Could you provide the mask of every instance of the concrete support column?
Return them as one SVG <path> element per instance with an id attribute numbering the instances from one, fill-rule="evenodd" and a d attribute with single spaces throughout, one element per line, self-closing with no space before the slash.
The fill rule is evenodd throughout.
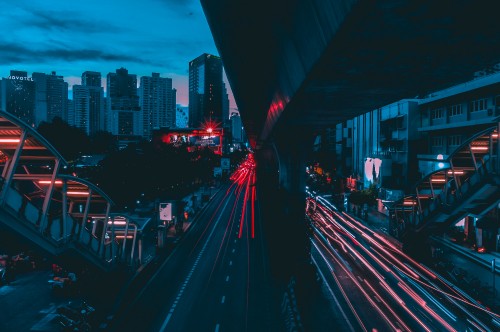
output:
<path id="1" fill-rule="evenodd" d="M 257 172 L 257 185 L 263 220 L 263 226 L 268 243 L 271 272 L 276 279 L 285 284 L 289 282 L 291 277 L 295 277 L 298 288 L 305 287 L 311 287 L 310 276 L 315 277 L 315 271 L 311 264 L 310 253 L 310 242 L 308 234 L 308 229 L 305 219 L 305 166 L 309 152 L 312 148 L 312 135 L 308 135 L 302 128 L 293 128 L 284 133 L 277 134 L 276 140 L 263 146 L 256 152 Z"/>

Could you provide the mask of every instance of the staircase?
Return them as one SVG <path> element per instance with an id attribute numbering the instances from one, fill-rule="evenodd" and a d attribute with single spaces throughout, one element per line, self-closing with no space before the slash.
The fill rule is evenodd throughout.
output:
<path id="1" fill-rule="evenodd" d="M 500 177 L 496 165 L 496 155 L 498 140 L 498 135 L 495 129 L 491 128 L 475 136 L 458 148 L 442 164 L 450 165 L 426 176 L 415 186 L 415 194 L 404 198 L 395 205 L 396 218 L 407 225 L 406 229 L 416 232 L 439 233 L 452 224 L 469 215 L 480 218 L 497 205 L 500 201 Z"/>

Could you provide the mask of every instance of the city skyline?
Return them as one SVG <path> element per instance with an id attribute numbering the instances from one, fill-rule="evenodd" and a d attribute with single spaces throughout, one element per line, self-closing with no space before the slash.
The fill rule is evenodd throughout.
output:
<path id="1" fill-rule="evenodd" d="M 83 3 L 71 4 L 52 1 L 20 1 L 3 8 L 10 8 L 0 16 L 0 24 L 11 33 L 0 36 L 0 76 L 6 77 L 11 70 L 49 73 L 55 70 L 69 85 L 71 95 L 72 86 L 81 84 L 81 74 L 85 71 L 93 71 L 100 72 L 103 78 L 117 68 L 123 67 L 139 78 L 157 71 L 163 77 L 172 78 L 174 88 L 178 90 L 177 99 L 179 104 L 188 105 L 188 62 L 203 53 L 218 54 L 200 4 L 195 0 L 173 1 L 147 0 L 139 4 L 109 1 L 104 4 L 95 0 L 91 0 Z M 237 108 L 229 90 L 231 109 Z"/>

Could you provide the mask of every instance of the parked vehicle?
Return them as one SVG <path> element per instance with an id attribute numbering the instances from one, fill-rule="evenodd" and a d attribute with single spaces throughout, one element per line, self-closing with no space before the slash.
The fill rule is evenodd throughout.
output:
<path id="1" fill-rule="evenodd" d="M 61 306 L 57 308 L 57 317 L 58 321 L 61 326 L 63 331 L 82 331 L 86 332 L 92 330 L 91 322 L 95 311 L 95 309 L 85 301 L 72 301 L 65 305 Z"/>

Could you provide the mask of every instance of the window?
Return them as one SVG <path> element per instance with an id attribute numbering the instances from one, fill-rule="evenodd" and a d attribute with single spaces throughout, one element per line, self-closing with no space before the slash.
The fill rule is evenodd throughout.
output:
<path id="1" fill-rule="evenodd" d="M 480 100 L 476 100 L 472 101 L 472 109 L 471 111 L 473 112 L 485 110 L 487 109 L 487 99 L 478 99 Z"/>
<path id="2" fill-rule="evenodd" d="M 458 146 L 462 144 L 462 136 L 460 135 L 450 135 L 452 136 L 448 136 L 448 142 L 449 146 Z"/>
<path id="3" fill-rule="evenodd" d="M 445 113 L 443 108 L 439 108 L 437 109 L 431 110 L 431 119 L 438 119 L 443 118 Z"/>
<path id="4" fill-rule="evenodd" d="M 462 115 L 462 106 L 461 104 L 457 104 L 450 107 L 450 116 Z"/>
<path id="5" fill-rule="evenodd" d="M 435 147 L 442 147 L 444 142 L 444 140 L 442 136 L 435 136 L 437 137 L 433 137 L 432 142 L 432 146 Z"/>

